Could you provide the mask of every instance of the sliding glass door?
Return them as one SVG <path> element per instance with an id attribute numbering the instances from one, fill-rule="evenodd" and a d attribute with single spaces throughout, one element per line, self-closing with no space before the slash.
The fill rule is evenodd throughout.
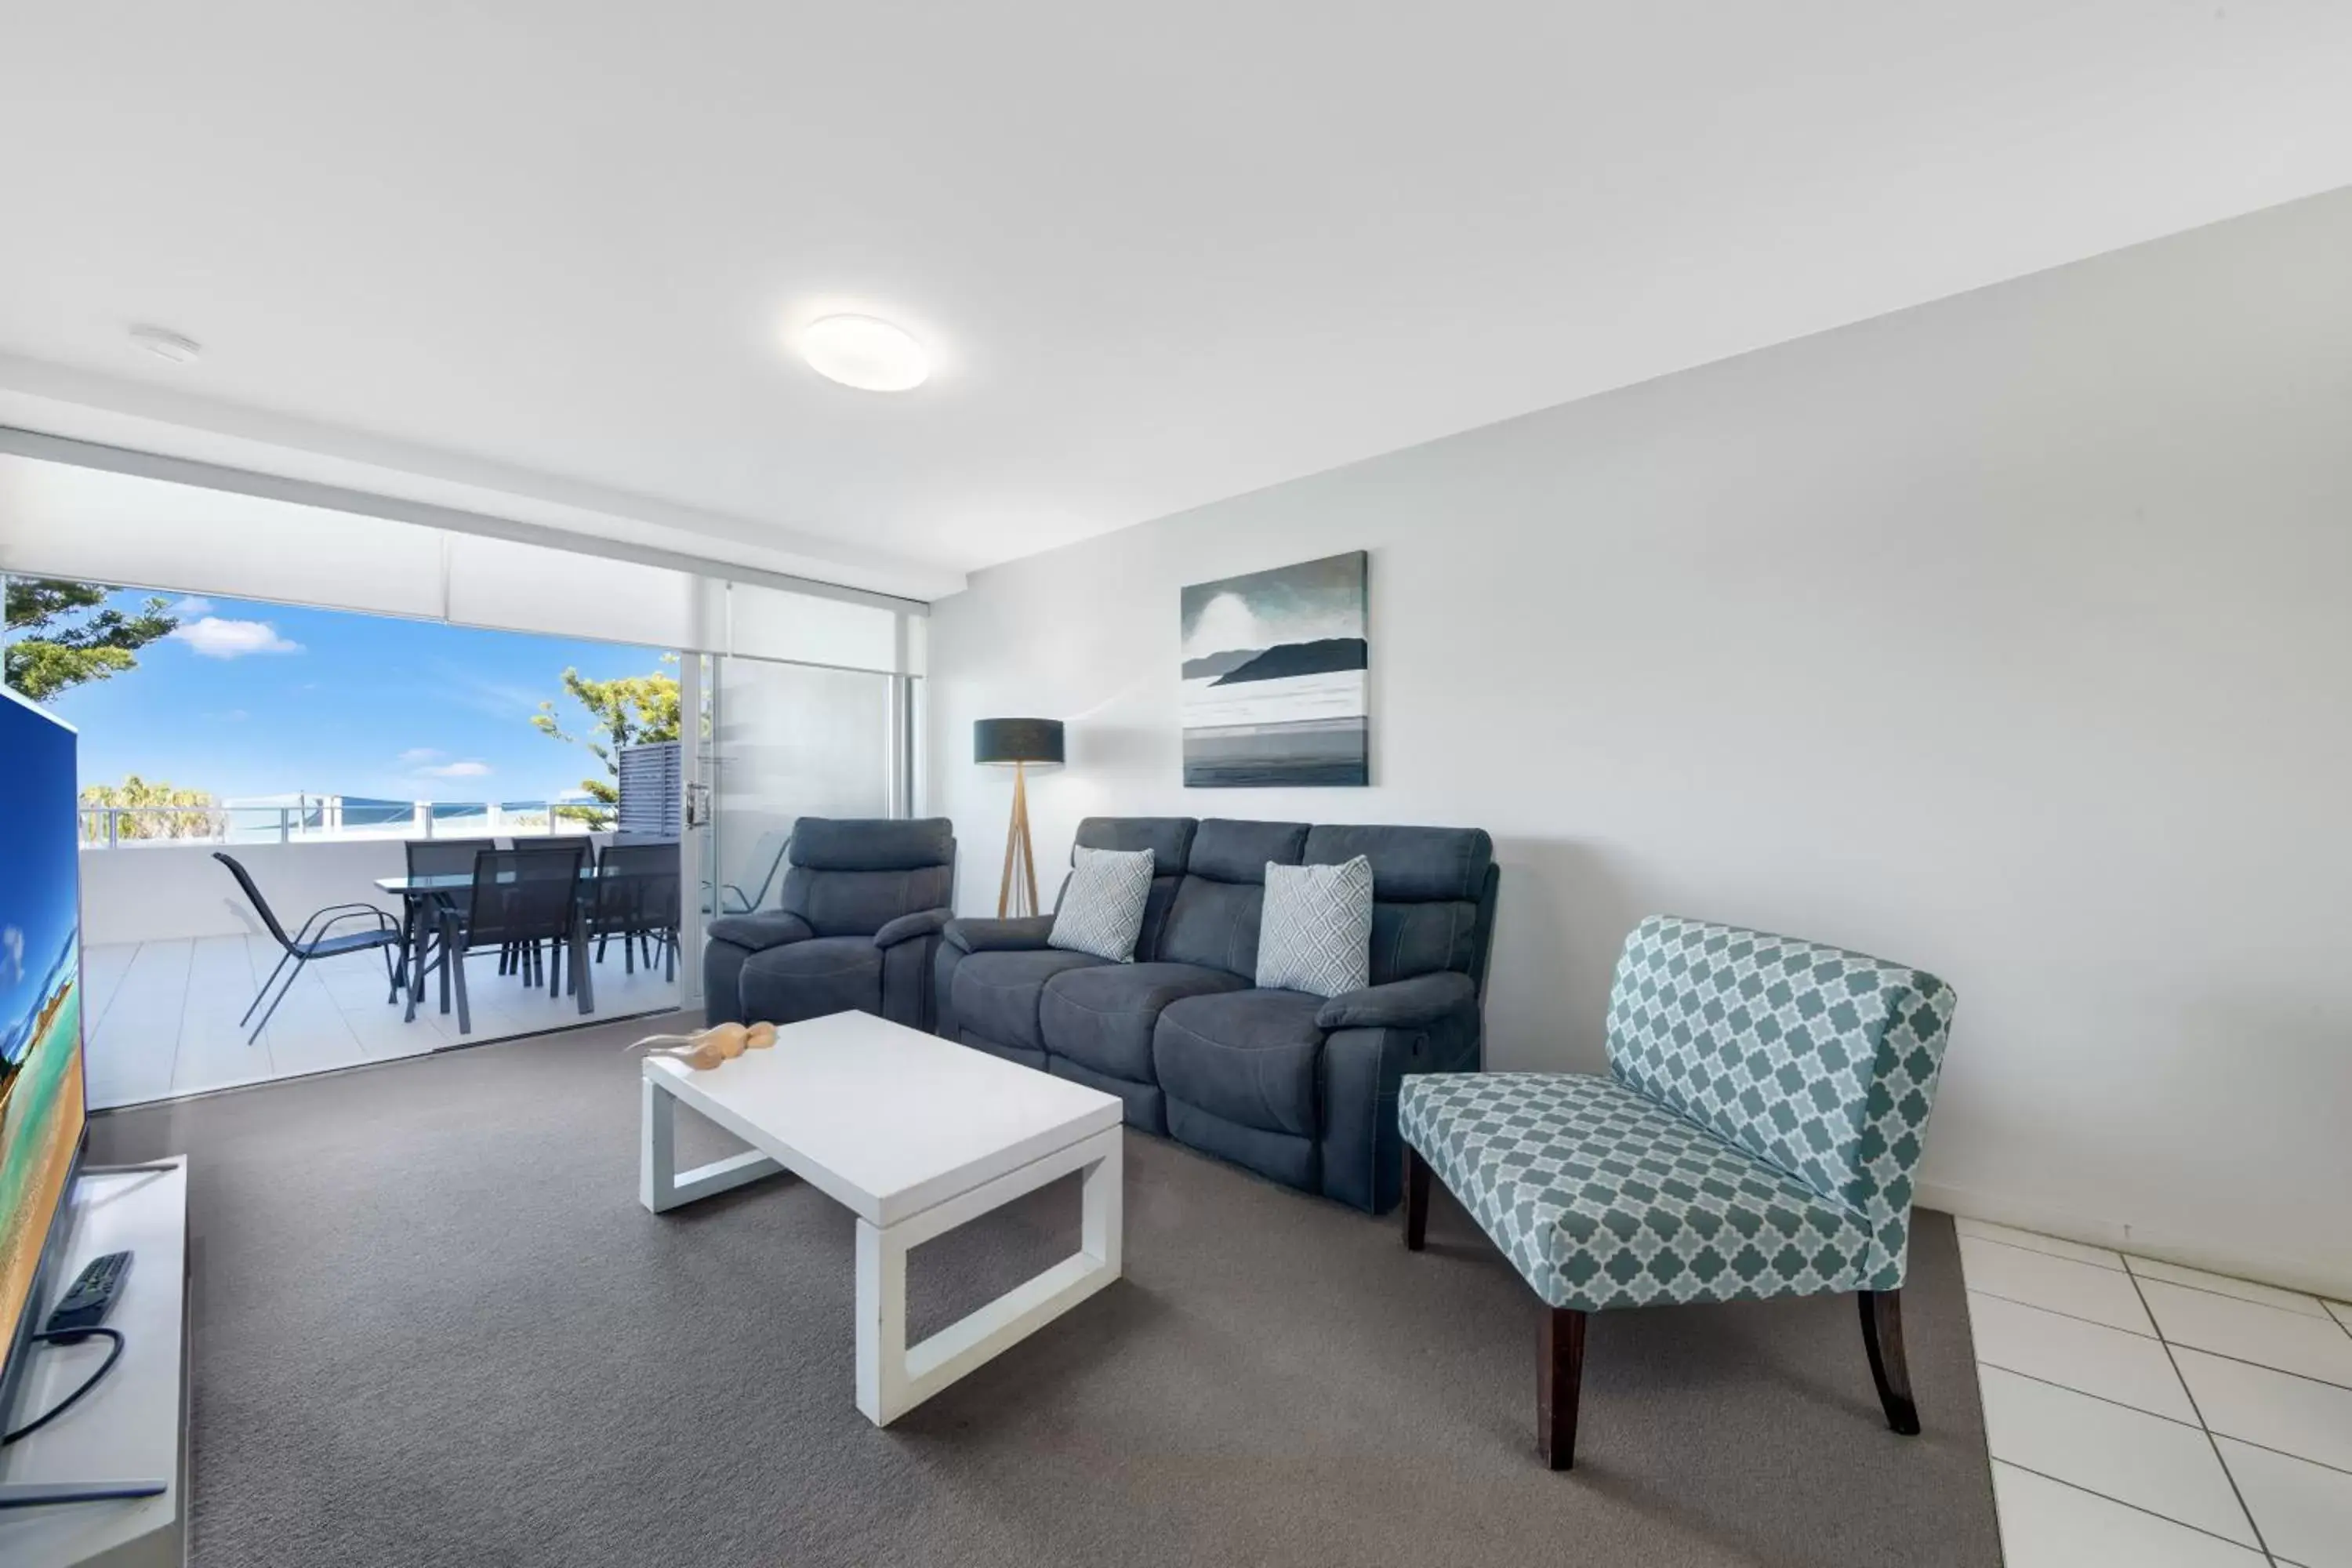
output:
<path id="1" fill-rule="evenodd" d="M 98 1103 L 126 1104 L 698 1002 L 702 928 L 709 916 L 777 906 L 785 836 L 800 816 L 907 816 L 919 771 L 913 707 L 927 646 L 920 604 L 659 552 L 603 553 L 604 543 L 450 510 L 419 522 L 411 504 L 0 428 L 0 584 L 8 584 L 5 679 L 81 730 L 85 963 L 94 993 L 85 1039 Z M 261 902 L 289 930 L 320 912 L 373 904 L 393 924 L 436 934 L 455 897 L 432 878 L 469 879 L 479 848 L 581 847 L 659 884 L 642 902 L 667 913 L 669 863 L 653 842 L 677 837 L 681 923 L 675 981 L 658 924 L 601 877 L 581 907 L 594 940 L 584 964 L 500 940 L 470 949 L 465 1017 L 442 1010 L 436 971 L 414 1013 L 372 949 L 296 965 L 267 927 Z M 232 880 L 215 850 L 237 859 L 258 897 Z"/>
<path id="2" fill-rule="evenodd" d="M 905 679 L 892 675 L 736 657 L 715 657 L 706 662 L 710 741 L 708 751 L 713 913 L 723 916 L 774 908 L 782 888 L 784 853 L 793 822 L 801 816 L 880 817 L 904 815 Z"/>

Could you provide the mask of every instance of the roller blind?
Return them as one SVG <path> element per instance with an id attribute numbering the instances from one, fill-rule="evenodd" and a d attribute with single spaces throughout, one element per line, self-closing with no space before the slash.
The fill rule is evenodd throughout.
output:
<path id="1" fill-rule="evenodd" d="M 656 646 L 891 673 L 921 673 L 919 612 L 530 543 L 0 451 L 0 572 L 450 621 L 454 624 Z"/>
<path id="2" fill-rule="evenodd" d="M 888 609 L 740 583 L 730 586 L 729 652 L 746 656 L 860 669 L 898 669 L 901 662 L 898 629 L 900 617 Z"/>
<path id="3" fill-rule="evenodd" d="M 559 635 L 586 635 L 609 639 L 705 651 L 723 648 L 725 584 L 691 574 L 492 538 L 449 533 L 445 536 L 447 578 L 446 619 L 460 624 Z"/>
<path id="4" fill-rule="evenodd" d="M 68 577 L 114 584 L 272 600 L 422 617 L 439 617 L 443 611 L 442 545 L 436 530 L 0 453 L 0 564 L 13 574 Z"/>

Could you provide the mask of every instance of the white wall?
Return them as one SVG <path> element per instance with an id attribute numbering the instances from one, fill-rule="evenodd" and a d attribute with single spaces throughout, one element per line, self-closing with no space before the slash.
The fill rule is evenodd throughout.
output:
<path id="1" fill-rule="evenodd" d="M 1642 912 L 1668 910 L 1841 942 L 1931 969 L 1957 985 L 1962 1005 L 1926 1163 L 1930 1202 L 2352 1293 L 2352 194 L 2334 195 L 1475 431 L 982 573 L 933 616 L 932 798 L 960 826 L 963 909 L 988 911 L 1010 781 L 968 763 L 971 721 L 995 713 L 1066 717 L 1071 765 L 1032 788 L 1041 864 L 1059 864 L 1077 817 L 1097 811 L 1479 825 L 1495 834 L 1505 875 L 1488 1018 L 1494 1068 L 1597 1068 L 1612 954 Z M 1179 585 L 1360 547 L 1370 550 L 1374 786 L 1363 790 L 1188 791 L 1179 785 L 1177 626 Z"/>
<path id="2" fill-rule="evenodd" d="M 211 858 L 217 846 L 150 841 L 112 848 L 85 848 L 80 855 L 84 941 L 90 945 L 219 935 L 261 934 L 263 928 L 226 868 Z M 314 910 L 334 903 L 372 902 L 399 919 L 400 900 L 377 891 L 373 879 L 404 874 L 404 849 L 398 839 L 364 839 L 290 844 L 250 844 L 227 847 L 250 873 L 289 935 Z"/>

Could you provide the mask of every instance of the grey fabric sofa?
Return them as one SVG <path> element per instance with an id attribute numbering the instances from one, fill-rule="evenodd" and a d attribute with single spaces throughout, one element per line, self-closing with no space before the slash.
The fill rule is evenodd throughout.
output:
<path id="1" fill-rule="evenodd" d="M 1233 1161 L 1283 1183 L 1379 1213 L 1397 1203 L 1402 1168 L 1395 1105 L 1406 1072 L 1475 1069 L 1481 1057 L 1481 1000 L 1499 877 L 1484 830 L 1164 818 L 1087 818 L 1076 831 L 1081 847 L 1153 850 L 1157 871 L 1134 963 L 1119 964 L 1045 946 L 1053 918 L 950 921 L 936 955 L 933 990 L 938 1032 L 949 1038 L 1120 1096 L 1129 1123 Z M 1254 985 L 1265 864 L 1335 864 L 1361 853 L 1374 869 L 1375 899 L 1370 988 L 1330 999 Z"/>
<path id="2" fill-rule="evenodd" d="M 712 920 L 704 952 L 707 1020 L 788 1023 L 848 1010 L 866 1011 L 919 1029 L 932 1027 L 929 972 L 950 912 L 955 843 L 949 820 L 831 819 L 803 816 L 794 825 L 779 904 L 773 909 Z"/>

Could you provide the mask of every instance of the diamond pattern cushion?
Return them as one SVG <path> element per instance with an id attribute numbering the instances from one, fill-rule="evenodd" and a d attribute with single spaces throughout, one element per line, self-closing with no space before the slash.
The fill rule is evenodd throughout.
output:
<path id="1" fill-rule="evenodd" d="M 1844 950 L 1738 929 L 1657 915 L 1643 921 L 1626 942 L 1612 990 L 1606 1033 L 1612 1073 L 1628 1087 L 1698 1123 L 1869 1222 L 1874 1238 L 1858 1288 L 1892 1289 L 1902 1281 L 1913 1182 L 1956 1001 L 1952 989 L 1932 975 Z"/>
<path id="2" fill-rule="evenodd" d="M 1399 1115 L 1402 1131 L 1549 1305 L 1589 1310 L 1654 1304 L 1724 1301 L 1876 1287 L 1863 1278 L 1874 1238 L 1865 1219 L 1610 1078 L 1589 1074 L 1412 1074 L 1403 1082 Z"/>
<path id="3" fill-rule="evenodd" d="M 1118 963 L 1132 962 L 1152 888 L 1155 858 L 1149 848 L 1127 852 L 1080 847 L 1074 849 L 1074 868 L 1066 886 L 1048 941 L 1049 947 L 1094 955 Z"/>
<path id="4" fill-rule="evenodd" d="M 1328 998 L 1363 989 L 1370 984 L 1370 950 L 1373 909 L 1373 876 L 1369 859 L 1360 855 L 1336 865 L 1288 866 L 1268 862 L 1255 982 L 1260 988 L 1293 990 Z"/>

